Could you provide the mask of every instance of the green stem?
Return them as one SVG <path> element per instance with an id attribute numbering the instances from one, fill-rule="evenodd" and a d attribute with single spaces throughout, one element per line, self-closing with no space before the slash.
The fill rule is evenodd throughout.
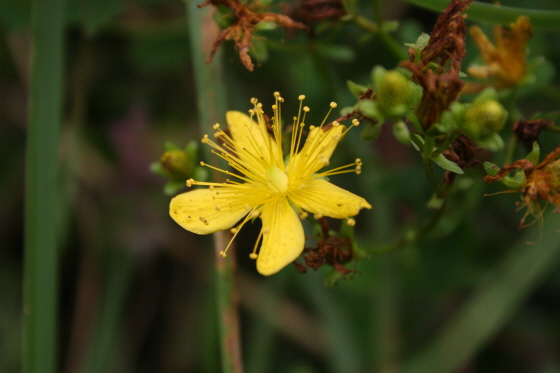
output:
<path id="1" fill-rule="evenodd" d="M 226 90 L 221 61 L 221 53 L 217 53 L 211 64 L 205 64 L 205 60 L 209 57 L 213 41 L 217 38 L 219 31 L 212 17 L 212 13 L 209 7 L 198 9 L 195 1 L 191 0 L 186 3 L 192 54 L 192 58 L 196 87 L 200 128 L 203 133 L 213 133 L 212 125 L 223 120 L 226 110 L 225 100 Z M 222 372 L 232 372 L 239 373 L 243 372 L 239 326 L 238 305 L 235 282 L 235 258 L 234 251 L 230 248 L 228 258 L 223 258 L 220 254 L 225 248 L 229 239 L 227 232 L 216 232 L 214 236 L 214 244 L 216 267 L 216 293 L 220 327 L 220 336 L 222 356 Z M 205 161 L 209 161 L 211 155 L 209 147 L 203 147 Z"/>
<path id="2" fill-rule="evenodd" d="M 29 116 L 26 156 L 25 233 L 24 276 L 23 355 L 22 367 L 24 373 L 53 373 L 57 371 L 57 292 L 58 246 L 60 229 L 59 168 L 58 157 L 62 102 L 63 60 L 64 0 L 34 0 L 32 7 L 32 39 L 33 43 L 31 81 L 28 112 Z"/>
<path id="3" fill-rule="evenodd" d="M 529 17 L 534 28 L 549 29 L 559 30 L 560 26 L 560 11 L 550 10 L 539 10 L 509 7 L 505 6 L 474 2 L 466 12 L 469 20 L 489 23 L 507 25 L 514 22 L 518 17 L 523 16 Z M 404 0 L 407 2 L 440 12 L 449 4 L 449 0 Z"/>
<path id="4" fill-rule="evenodd" d="M 440 195 L 440 187 L 438 183 L 434 173 L 433 162 L 431 158 L 434 146 L 434 138 L 426 133 L 424 140 L 425 141 L 424 146 L 423 154 L 422 155 L 424 167 L 429 181 L 436 194 Z"/>

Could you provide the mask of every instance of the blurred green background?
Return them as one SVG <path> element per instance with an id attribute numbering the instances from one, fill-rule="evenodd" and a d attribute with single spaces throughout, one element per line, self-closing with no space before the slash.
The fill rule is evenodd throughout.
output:
<path id="1" fill-rule="evenodd" d="M 57 136 L 56 210 L 39 218 L 56 230 L 58 290 L 51 302 L 57 310 L 55 372 L 219 372 L 221 367 L 214 256 L 210 237 L 196 236 L 177 226 L 167 214 L 170 197 L 162 193 L 166 180 L 150 171 L 150 164 L 159 160 L 169 139 L 180 147 L 200 138 L 213 123 L 199 123 L 209 115 L 224 123 L 224 112 L 199 113 L 195 63 L 187 12 L 208 13 L 180 0 L 67 0 L 63 18 L 63 50 L 60 130 Z M 386 127 L 377 141 L 365 142 L 354 129 L 340 145 L 331 165 L 344 165 L 359 157 L 364 161 L 363 174 L 333 176 L 334 183 L 364 197 L 374 206 L 357 217 L 357 242 L 370 258 L 347 266 L 358 271 L 330 288 L 324 286 L 327 267 L 301 275 L 291 265 L 269 279 L 258 275 L 248 255 L 258 234 L 258 226 L 247 226 L 236 240 L 242 348 L 245 372 L 560 372 L 560 235 L 560 218 L 547 212 L 542 233 L 537 225 L 520 232 L 517 227 L 522 214 L 513 212 L 518 195 L 482 196 L 504 189 L 482 183 L 483 167 L 472 168 L 457 180 L 468 186 L 453 195 L 443 220 L 425 239 L 382 254 L 376 251 L 430 218 L 426 204 L 432 193 L 417 152 L 397 142 Z M 400 59 L 381 37 L 340 19 L 313 23 L 310 32 L 274 30 L 258 32 L 260 46 L 252 73 L 243 67 L 231 42 L 225 42 L 212 64 L 223 67 L 222 92 L 227 110 L 248 110 L 250 97 L 258 97 L 268 108 L 276 90 L 287 100 L 283 109 L 288 118 L 297 112 L 297 96 L 304 93 L 312 110 L 307 123 L 321 122 L 331 100 L 343 107 L 356 103 L 346 86 L 346 79 L 367 86 L 373 65 L 395 68 Z M 0 0 L 0 373 L 14 373 L 22 370 L 25 169 L 30 95 L 36 84 L 32 79 L 32 0 Z M 560 106 L 559 78 L 555 73 L 560 63 L 559 30 L 537 29 L 529 44 L 530 58 L 546 58 L 535 83 L 516 103 L 525 117 L 556 111 Z M 430 31 L 438 14 L 402 1 L 381 1 L 382 17 L 373 2 L 361 1 L 356 4 L 365 18 L 400 21 L 392 36 L 401 46 Z M 557 1 L 504 0 L 501 5 L 546 10 L 560 10 Z M 540 138 L 545 153 L 559 145 L 558 136 L 548 133 Z M 477 49 L 469 36 L 465 68 L 477 58 Z M 213 40 L 203 40 L 207 49 Z M 488 32 L 492 26 L 480 24 Z M 40 250 L 42 236 L 36 238 Z"/>

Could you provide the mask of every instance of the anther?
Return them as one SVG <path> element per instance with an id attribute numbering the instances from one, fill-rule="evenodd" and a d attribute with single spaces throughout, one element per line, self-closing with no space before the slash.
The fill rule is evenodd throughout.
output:
<path id="1" fill-rule="evenodd" d="M 336 108 L 337 107 L 337 103 L 333 102 L 331 102 L 330 105 L 331 108 Z"/>
<path id="2" fill-rule="evenodd" d="M 207 143 L 209 141 L 208 136 L 206 133 L 201 141 L 203 143 Z"/>
<path id="3" fill-rule="evenodd" d="M 224 257 L 223 258 L 227 257 L 226 253 L 224 251 L 220 251 L 220 256 Z"/>
<path id="4" fill-rule="evenodd" d="M 277 106 L 275 103 L 273 106 L 272 104 L 272 109 L 275 110 L 276 110 Z"/>
<path id="5" fill-rule="evenodd" d="M 218 130 L 220 126 L 219 123 L 215 123 L 217 124 L 213 125 L 213 129 L 217 130 L 217 128 Z"/>
<path id="6" fill-rule="evenodd" d="M 205 166 L 205 163 L 202 161 L 200 161 L 200 164 L 201 166 Z"/>
<path id="7" fill-rule="evenodd" d="M 306 107 L 303 107 L 303 111 L 308 112 L 310 111 L 310 108 L 308 106 L 304 106 Z"/>
<path id="8" fill-rule="evenodd" d="M 191 187 L 194 184 L 195 180 L 191 178 L 192 179 L 188 179 L 186 182 L 187 187 Z"/>
<path id="9" fill-rule="evenodd" d="M 318 220 L 324 217 L 323 214 L 319 213 L 315 213 L 314 216 L 315 219 Z"/>
<path id="10" fill-rule="evenodd" d="M 302 220 L 306 219 L 308 217 L 308 213 L 304 211 L 303 211 L 299 214 L 299 218 Z"/>
<path id="11" fill-rule="evenodd" d="M 301 102 L 303 100 L 307 97 L 304 95 L 299 95 L 298 98 Z"/>
<path id="12" fill-rule="evenodd" d="M 276 91 L 275 90 L 274 95 L 275 97 L 279 97 L 280 96 L 280 92 Z"/>
<path id="13" fill-rule="evenodd" d="M 356 222 L 354 219 L 350 218 L 348 218 L 347 221 L 348 226 L 355 226 Z"/>
<path id="14" fill-rule="evenodd" d="M 250 253 L 249 256 L 251 259 L 257 259 L 258 255 L 255 253 Z"/>
<path id="15" fill-rule="evenodd" d="M 352 121 L 352 124 L 357 127 L 358 126 L 360 125 L 360 121 L 357 119 L 355 117 Z"/>
<path id="16" fill-rule="evenodd" d="M 231 227 L 230 231 L 232 234 L 236 234 L 238 232 L 238 228 L 234 228 L 236 227 L 232 228 Z"/>
<path id="17" fill-rule="evenodd" d="M 221 209 L 222 208 L 218 205 L 215 206 L 216 211 L 220 211 Z"/>

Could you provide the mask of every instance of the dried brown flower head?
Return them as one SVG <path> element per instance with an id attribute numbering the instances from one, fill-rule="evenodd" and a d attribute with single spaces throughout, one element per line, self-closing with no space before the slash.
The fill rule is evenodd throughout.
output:
<path id="1" fill-rule="evenodd" d="M 251 47 L 254 32 L 256 27 L 262 22 L 276 23 L 280 26 L 293 29 L 306 29 L 305 25 L 295 21 L 286 15 L 269 12 L 266 12 L 267 8 L 263 6 L 256 0 L 251 3 L 241 2 L 238 0 L 207 0 L 198 7 L 210 5 L 218 6 L 221 5 L 231 9 L 235 19 L 230 26 L 221 31 L 213 45 L 210 56 L 206 63 L 210 63 L 213 57 L 224 40 L 234 40 L 240 59 L 243 64 L 248 70 L 252 71 L 254 67 L 251 58 L 248 53 Z"/>
<path id="2" fill-rule="evenodd" d="M 518 203 L 518 210 L 525 208 L 527 209 L 520 222 L 520 228 L 524 228 L 542 219 L 542 215 L 548 204 L 554 205 L 554 213 L 560 213 L 560 148 L 559 146 L 545 157 L 545 159 L 536 166 L 530 161 L 526 159 L 522 159 L 505 166 L 494 176 L 488 175 L 484 177 L 485 182 L 491 183 L 496 180 L 501 180 L 508 176 L 512 171 L 522 171 L 524 174 L 524 181 L 519 190 L 509 190 L 505 192 L 520 192 L 522 196 L 522 202 Z M 525 220 L 531 214 L 535 219 L 530 223 L 525 226 Z M 546 203 L 545 207 L 541 207 L 540 200 Z"/>
<path id="3" fill-rule="evenodd" d="M 516 134 L 518 138 L 528 149 L 532 149 L 533 143 L 537 140 L 540 133 L 544 128 L 552 126 L 554 123 L 553 121 L 544 119 L 538 119 L 536 120 L 520 120 L 513 124 L 513 130 L 515 134 Z"/>
<path id="4" fill-rule="evenodd" d="M 479 155 L 477 154 L 479 149 L 474 142 L 468 136 L 461 135 L 451 143 L 451 146 L 443 152 L 444 156 L 458 165 L 463 170 L 476 166 L 482 162 L 478 159 Z M 446 184 L 452 184 L 457 174 L 450 171 L 445 171 L 443 177 L 443 182 Z"/>
<path id="5" fill-rule="evenodd" d="M 329 232 L 330 230 L 327 219 L 323 218 L 320 221 L 322 231 L 321 238 L 317 243 L 317 247 L 312 249 L 306 248 L 301 256 L 305 260 L 305 265 L 294 262 L 297 270 L 301 273 L 306 273 L 307 267 L 316 270 L 323 265 L 327 265 L 332 266 L 335 270 L 343 275 L 347 275 L 355 271 L 343 266 L 353 258 L 352 241 L 348 238 L 337 236 L 331 236 Z"/>
<path id="6" fill-rule="evenodd" d="M 324 19 L 338 19 L 347 14 L 341 0 L 302 0 L 293 7 L 289 13 L 290 18 L 306 25 L 310 25 L 314 22 Z"/>
<path id="7" fill-rule="evenodd" d="M 427 129 L 439 121 L 441 115 L 458 96 L 465 83 L 459 77 L 461 63 L 466 54 L 465 43 L 466 26 L 463 13 L 471 4 L 473 0 L 453 0 L 438 18 L 431 34 L 429 42 L 420 54 L 420 59 L 416 58 L 413 48 L 409 48 L 410 61 L 401 62 L 401 65 L 412 71 L 414 80 L 423 88 L 423 95 L 418 111 L 418 116 L 424 129 Z"/>
<path id="8" fill-rule="evenodd" d="M 515 23 L 510 24 L 511 30 L 508 30 L 499 25 L 495 27 L 495 45 L 491 42 L 478 26 L 474 26 L 470 28 L 470 32 L 478 46 L 482 57 L 487 64 L 484 66 L 474 66 L 468 69 L 469 74 L 479 79 L 486 80 L 486 83 L 468 83 L 463 90 L 470 93 L 478 92 L 488 86 L 492 86 L 498 89 L 512 87 L 517 85 L 523 80 L 527 73 L 526 64 L 526 49 L 527 43 L 533 35 L 532 26 L 528 17 L 522 16 L 517 19 Z"/>

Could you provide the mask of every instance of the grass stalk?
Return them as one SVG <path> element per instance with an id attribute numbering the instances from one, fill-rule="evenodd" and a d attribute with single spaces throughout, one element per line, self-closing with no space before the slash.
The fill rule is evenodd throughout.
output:
<path id="1" fill-rule="evenodd" d="M 525 16 L 529 17 L 534 28 L 557 30 L 560 29 L 560 11 L 556 10 L 540 10 L 511 7 L 478 2 L 474 2 L 466 12 L 468 16 L 468 20 L 496 24 L 507 25 L 514 22 L 520 16 Z M 440 12 L 449 4 L 449 0 L 404 0 L 407 2 L 430 9 L 435 11 Z"/>
<path id="2" fill-rule="evenodd" d="M 226 110 L 225 100 L 226 92 L 226 86 L 223 74 L 221 60 L 221 53 L 217 53 L 210 64 L 204 63 L 210 54 L 213 42 L 218 35 L 219 31 L 218 27 L 212 18 L 211 10 L 207 7 L 199 9 L 195 1 L 191 0 L 187 2 L 187 13 L 191 46 L 193 67 L 195 78 L 200 128 L 202 133 L 210 134 L 214 132 L 211 125 L 223 121 Z M 238 298 L 236 293 L 235 272 L 235 253 L 230 246 L 228 258 L 223 258 L 219 253 L 224 250 L 229 240 L 228 233 L 224 232 L 216 232 L 214 236 L 214 243 L 216 270 L 216 291 L 222 360 L 222 372 L 227 373 L 231 372 L 239 373 L 243 371 L 239 325 L 238 306 Z M 210 148 L 203 146 L 204 157 L 207 162 L 211 158 Z"/>
<path id="3" fill-rule="evenodd" d="M 557 229 L 560 223 L 560 215 L 546 214 L 545 227 L 540 240 L 534 244 L 528 244 L 529 236 L 535 234 L 537 230 L 530 230 L 513 245 L 510 251 L 498 266 L 490 271 L 459 312 L 443 328 L 436 338 L 423 349 L 406 362 L 400 371 L 404 373 L 441 373 L 457 371 L 466 361 L 474 356 L 493 335 L 518 311 L 529 296 L 558 265 L 560 257 L 560 246 Z"/>
<path id="4" fill-rule="evenodd" d="M 64 22 L 64 0 L 34 0 L 32 6 L 32 59 L 31 84 L 29 89 L 28 126 L 26 157 L 25 232 L 23 319 L 23 343 L 22 370 L 26 373 L 53 373 L 57 371 L 57 291 L 58 247 L 60 228 L 60 215 L 59 168 L 58 155 L 62 105 L 64 52 L 63 40 Z"/>

